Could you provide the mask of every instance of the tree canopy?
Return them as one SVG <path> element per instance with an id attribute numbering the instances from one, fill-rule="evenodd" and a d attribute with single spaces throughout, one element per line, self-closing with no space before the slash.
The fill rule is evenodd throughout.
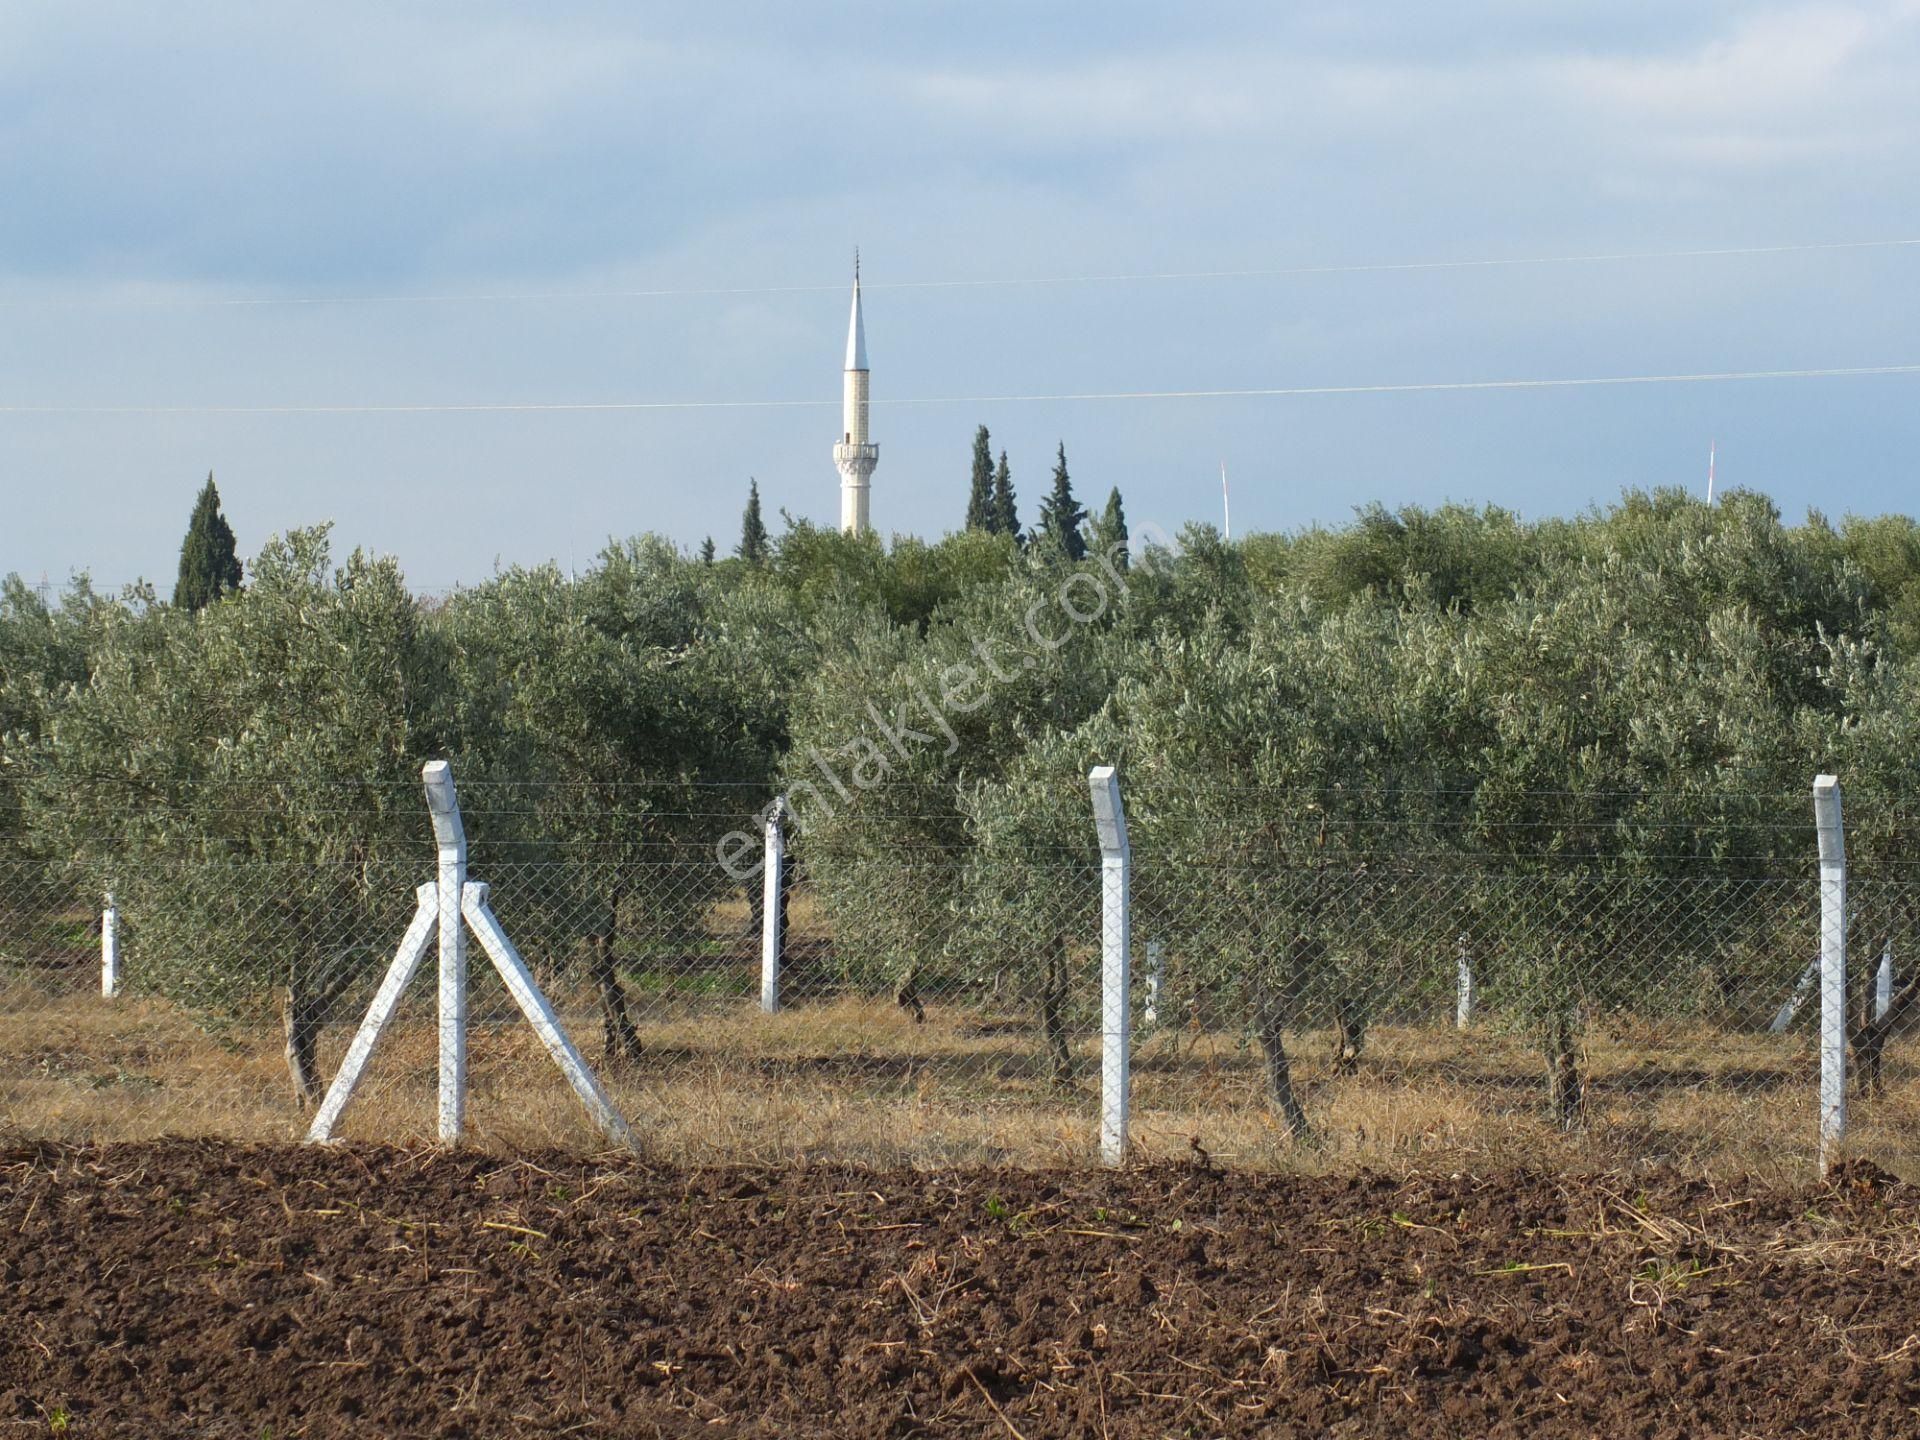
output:
<path id="1" fill-rule="evenodd" d="M 212 473 L 198 494 L 181 550 L 173 605 L 193 612 L 240 588 L 243 577 L 234 534 L 223 513 Z"/>
<path id="2" fill-rule="evenodd" d="M 964 528 L 969 531 L 993 532 L 998 528 L 993 495 L 993 460 L 988 427 L 981 425 L 977 429 L 974 439 L 969 494 L 965 513 Z"/>
<path id="3" fill-rule="evenodd" d="M 770 554 L 769 534 L 763 519 L 757 481 L 750 480 L 749 495 L 743 512 L 741 537 L 735 552 L 737 557 L 754 566 L 765 564 Z"/>
<path id="4" fill-rule="evenodd" d="M 0 591 L 0 860 L 39 866 L 81 895 L 113 888 L 150 959 L 140 982 L 213 1010 L 273 989 L 305 1004 L 378 962 L 357 948 L 404 912 L 422 839 L 416 778 L 423 759 L 449 756 L 477 806 L 474 843 L 544 875 L 517 900 L 548 965 L 585 957 L 604 996 L 610 1053 L 626 1046 L 614 954 L 672 940 L 748 879 L 714 850 L 782 792 L 845 979 L 917 997 L 1029 970 L 1060 1079 L 1073 1003 L 1055 942 L 1086 917 L 1086 766 L 1120 764 L 1135 828 L 1139 903 L 1199 976 L 1244 1004 L 1276 1112 L 1301 1126 L 1284 1037 L 1311 992 L 1356 1050 L 1377 1011 L 1383 958 L 1472 944 L 1552 1056 L 1572 1057 L 1569 1015 L 1618 999 L 1644 886 L 1706 876 L 1730 895 L 1805 862 L 1805 786 L 1818 769 L 1843 775 L 1862 868 L 1906 864 L 1920 764 L 1920 532 L 1904 516 L 1787 522 L 1764 496 L 1734 490 L 1711 507 L 1676 491 L 1636 491 L 1586 515 L 1530 522 L 1496 508 L 1363 508 L 1349 525 L 1227 541 L 1207 524 L 1149 541 L 1130 536 L 1118 491 L 1090 523 L 1073 497 L 1062 450 L 1035 547 L 977 527 L 932 542 L 759 522 L 756 484 L 735 557 L 690 556 L 652 536 L 609 546 L 585 572 L 517 568 L 431 604 L 411 595 L 395 563 L 359 553 L 336 565 L 324 531 L 295 531 L 262 547 L 246 586 L 196 614 L 141 587 L 102 597 L 80 579 L 55 604 L 12 577 Z M 1670 943 L 1713 972 L 1804 964 L 1760 931 L 1699 930 Z M 1426 909 L 1420 935 L 1381 928 L 1415 878 L 1443 865 L 1475 877 Z M 273 877 L 271 906 L 243 902 L 231 879 L 242 861 Z M 664 855 L 688 867 L 673 889 L 631 902 Z"/>
<path id="5" fill-rule="evenodd" d="M 1082 527 L 1086 519 L 1086 512 L 1075 497 L 1067 464 L 1063 442 L 1060 443 L 1052 476 L 1052 487 L 1042 505 L 1036 539 L 1071 562 L 1078 562 L 1086 557 L 1086 542 Z"/>
<path id="6" fill-rule="evenodd" d="M 1017 539 L 1021 534 L 1016 495 L 1011 475 L 1007 454 L 1002 450 L 993 475 L 990 531 Z"/>

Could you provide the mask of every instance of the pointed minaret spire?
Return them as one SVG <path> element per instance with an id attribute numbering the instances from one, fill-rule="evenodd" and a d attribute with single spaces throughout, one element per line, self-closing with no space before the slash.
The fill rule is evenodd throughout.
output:
<path id="1" fill-rule="evenodd" d="M 841 530 L 853 536 L 863 535 L 869 529 L 868 504 L 870 477 L 877 465 L 878 445 L 870 443 L 868 427 L 869 380 L 859 276 L 859 255 L 857 248 L 854 253 L 854 277 L 843 381 L 843 437 L 834 447 L 834 460 L 841 476 Z"/>
<path id="2" fill-rule="evenodd" d="M 868 367 L 865 347 L 863 315 L 859 277 L 859 256 L 857 248 L 854 255 L 854 281 L 845 366 L 845 371 L 866 371 Z"/>

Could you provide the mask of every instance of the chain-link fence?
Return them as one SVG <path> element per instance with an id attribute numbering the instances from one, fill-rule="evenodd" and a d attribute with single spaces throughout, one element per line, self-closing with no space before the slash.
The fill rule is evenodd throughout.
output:
<path id="1" fill-rule="evenodd" d="M 1810 815 L 1781 818 L 1805 855 L 1731 858 L 1706 845 L 1666 869 L 1584 856 L 1441 853 L 1430 842 L 1276 849 L 1271 861 L 1158 842 L 1151 816 L 1135 827 L 1132 863 L 1132 1149 L 1144 1157 L 1195 1156 L 1248 1166 L 1552 1163 L 1800 1172 L 1816 1159 L 1818 891 Z M 615 838 L 594 829 L 602 810 L 548 807 L 535 834 L 503 824 L 511 799 L 473 786 L 469 870 L 570 1035 L 650 1153 L 680 1161 L 1083 1164 L 1093 1160 L 1100 1105 L 1101 872 L 1089 814 L 1084 846 L 927 839 L 925 824 L 873 825 L 859 844 L 794 828 L 770 927 L 754 796 L 665 812 Z M 97 1141 L 180 1133 L 283 1140 L 302 1136 L 436 869 L 415 786 L 399 839 L 328 848 L 171 831 L 124 859 L 0 851 L 0 1131 Z M 1886 862 L 1851 879 L 1853 1114 L 1847 1146 L 1897 1170 L 1920 1154 L 1920 1056 L 1905 1035 L 1920 885 Z M 478 946 L 471 961 L 469 1135 L 479 1143 L 518 1148 L 603 1144 Z M 339 1134 L 412 1142 L 434 1136 L 437 1038 L 431 952 L 381 1042 Z M 342 802 L 339 834 L 367 834 L 356 803 Z M 103 995 L 103 953 L 117 958 L 117 994 Z M 777 969 L 777 1008 L 764 1007 L 769 964 Z"/>

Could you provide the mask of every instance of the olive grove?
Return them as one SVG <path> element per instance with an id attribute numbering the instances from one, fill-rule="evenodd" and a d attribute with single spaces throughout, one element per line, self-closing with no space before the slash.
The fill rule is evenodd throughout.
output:
<path id="1" fill-rule="evenodd" d="M 1742 896 L 1806 862 L 1808 778 L 1832 768 L 1858 798 L 1858 865 L 1893 880 L 1911 863 L 1920 740 L 1920 526 L 1902 516 L 1788 524 L 1762 495 L 1734 491 L 1714 506 L 1658 490 L 1577 517 L 1529 522 L 1497 509 L 1362 510 L 1348 526 L 1226 541 L 1207 526 L 1127 545 L 1123 518 L 1087 525 L 1085 556 L 977 527 L 939 541 L 852 539 L 791 521 L 759 557 L 702 560 L 652 536 L 610 545 L 584 573 L 515 568 L 438 598 L 413 595 L 394 561 L 357 554 L 336 563 L 325 530 L 291 531 L 249 561 L 246 587 L 192 610 L 143 587 L 104 597 L 80 581 L 53 603 L 12 579 L 0 595 L 0 864 L 35 867 L 87 903 L 111 890 L 144 957 L 136 982 L 217 1016 L 276 995 L 296 1094 L 318 1090 L 313 1033 L 340 1000 L 377 974 L 429 852 L 415 780 L 426 757 L 455 762 L 475 847 L 506 884 L 538 870 L 517 899 L 545 967 L 576 967 L 598 1002 L 610 1061 L 639 1054 L 629 992 L 658 947 L 693 943 L 717 904 L 758 899 L 756 834 L 769 801 L 785 796 L 798 872 L 831 935 L 834 982 L 924 1011 L 949 996 L 1021 996 L 1055 1082 L 1074 1080 L 1075 953 L 1098 906 L 1083 776 L 1093 762 L 1120 766 L 1135 834 L 1137 925 L 1260 1051 L 1266 1103 L 1296 1136 L 1310 1133 L 1289 1050 L 1304 1029 L 1326 1030 L 1334 1070 L 1357 1063 L 1377 1019 L 1444 998 L 1456 959 L 1470 960 L 1493 1008 L 1538 1043 L 1547 1106 L 1565 1124 L 1578 1118 L 1582 1029 L 1612 1005 L 1737 1006 L 1790 985 L 1805 957 Z M 1677 880 L 1713 922 L 1677 927 L 1659 942 L 1672 993 L 1647 991 L 1645 908 Z M 1893 883 L 1865 909 L 1876 936 L 1910 933 L 1919 917 Z"/>

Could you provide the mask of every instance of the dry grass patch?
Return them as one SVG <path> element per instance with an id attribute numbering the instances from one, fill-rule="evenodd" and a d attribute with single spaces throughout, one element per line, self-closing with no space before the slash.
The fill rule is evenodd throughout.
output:
<path id="1" fill-rule="evenodd" d="M 1804 1180 L 1813 1162 L 1814 1070 L 1809 1039 L 1721 1032 L 1702 1025 L 1616 1024 L 1596 1027 L 1581 1056 L 1587 1096 L 1582 1126 L 1564 1134 L 1544 1118 L 1541 1056 L 1522 1036 L 1486 1029 L 1378 1025 L 1350 1073 L 1331 1065 L 1331 1035 L 1311 1030 L 1290 1036 L 1298 1081 L 1317 1131 L 1311 1144 L 1295 1143 L 1263 1102 L 1259 1051 L 1234 1032 L 1166 1029 L 1141 1036 L 1136 1055 L 1134 1144 L 1146 1159 L 1205 1154 L 1228 1166 L 1312 1171 L 1428 1164 L 1442 1157 L 1475 1168 L 1525 1163 L 1591 1168 L 1665 1164 Z M 750 999 L 657 995 L 639 1017 L 643 1060 L 605 1077 L 649 1152 L 674 1163 L 848 1161 L 879 1165 L 1080 1164 L 1092 1157 L 1096 1125 L 1097 1042 L 1082 1038 L 1072 1085 L 1054 1084 L 1029 1019 L 1020 1015 L 935 1003 L 923 1025 L 886 1000 L 806 999 L 769 1018 Z M 17 984 L 0 989 L 0 1130 L 64 1139 L 123 1140 L 174 1134 L 272 1140 L 299 1138 L 308 1120 L 291 1101 L 277 1025 L 206 1022 L 158 999 L 56 993 Z M 552 1146 L 591 1150 L 601 1143 L 530 1030 L 485 990 L 476 991 L 470 1117 L 475 1144 L 513 1150 Z M 341 1132 L 351 1138 L 414 1142 L 432 1139 L 437 1051 L 429 995 L 423 986 L 383 1044 Z M 1894 1167 L 1920 1151 L 1920 1073 L 1910 1041 L 1889 1051 L 1884 1095 L 1856 1103 L 1850 1150 Z M 557 995 L 580 1049 L 599 1060 L 599 1022 L 585 990 Z M 330 1074 L 352 1034 L 346 1022 L 329 1028 L 320 1055 Z"/>

